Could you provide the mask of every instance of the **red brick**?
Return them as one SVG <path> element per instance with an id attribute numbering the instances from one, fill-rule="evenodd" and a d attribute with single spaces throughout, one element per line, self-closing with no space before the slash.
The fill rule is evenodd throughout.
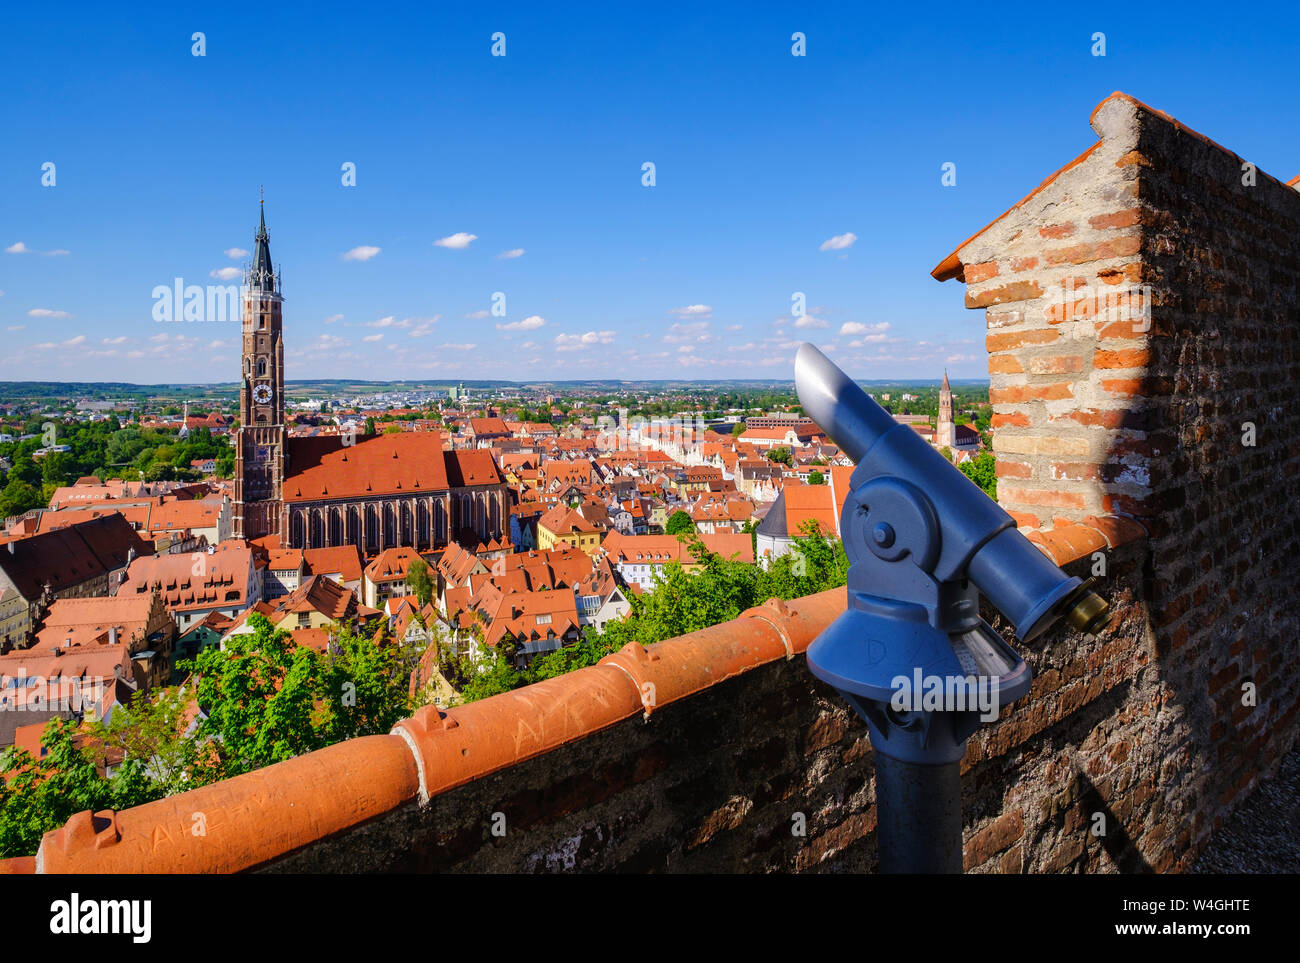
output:
<path id="1" fill-rule="evenodd" d="M 1009 427 L 1013 426 L 1022 427 L 1030 427 L 1032 423 L 1028 416 L 1022 413 L 1016 412 L 1014 413 L 993 413 L 991 420 L 991 428 Z"/>
<path id="2" fill-rule="evenodd" d="M 1018 281 L 981 291 L 977 293 L 967 290 L 965 297 L 966 308 L 980 308 L 1003 303 L 1032 300 L 1041 296 L 1043 292 L 1039 283 L 1035 281 Z"/>
<path id="3" fill-rule="evenodd" d="M 1073 462 L 1069 463 L 1053 462 L 1051 467 L 1052 473 L 1052 478 L 1066 480 L 1085 480 L 1094 481 L 1099 478 L 1099 466 L 1094 464 Z"/>
<path id="4" fill-rule="evenodd" d="M 1050 384 L 1013 386 L 1002 388 L 991 388 L 989 394 L 990 404 L 1013 404 L 1036 400 L 1061 400 L 1073 397 L 1074 382 L 1055 382 Z"/>
<path id="5" fill-rule="evenodd" d="M 1083 365 L 1083 358 L 1078 355 L 1063 354 L 1065 355 L 1051 355 L 1032 357 L 1028 359 L 1029 371 L 1034 374 L 1055 374 L 1074 373 L 1082 371 Z"/>
<path id="6" fill-rule="evenodd" d="M 1089 225 L 1096 230 L 1131 227 L 1139 222 L 1141 215 L 1141 208 L 1131 208 L 1126 210 L 1102 215 L 1096 215 L 1089 218 Z"/>
<path id="7" fill-rule="evenodd" d="M 1046 344 L 1059 339 L 1059 331 L 1038 329 L 986 335 L 986 350 L 991 354 L 1028 345 Z"/>
<path id="8" fill-rule="evenodd" d="M 970 869 L 980 865 L 993 856 L 1005 850 L 1022 837 L 1024 833 L 1023 811 L 1013 810 L 997 817 L 969 838 L 964 845 L 964 860 L 966 869 Z"/>
<path id="9" fill-rule="evenodd" d="M 1030 505 L 1042 507 L 1073 508 L 1081 509 L 1087 506 L 1084 494 L 1073 492 L 1064 492 L 1056 490 L 1028 489 L 1013 489 L 1008 486 L 999 488 L 999 495 L 1005 495 L 1007 499 L 1021 505 Z"/>
<path id="10" fill-rule="evenodd" d="M 1141 239 L 1135 235 L 1096 243 L 1083 243 L 1064 248 L 1053 249 L 1043 252 L 1047 265 L 1079 264 L 1136 254 L 1141 248 Z"/>
<path id="11" fill-rule="evenodd" d="M 1121 168 L 1133 165 L 1148 167 L 1152 166 L 1150 159 L 1140 152 L 1136 150 L 1132 150 L 1127 153 L 1117 160 L 1115 166 Z"/>
<path id="12" fill-rule="evenodd" d="M 1096 323 L 1096 335 L 1099 340 L 1138 339 L 1145 338 L 1151 331 L 1151 320 L 1129 319 Z"/>
<path id="13" fill-rule="evenodd" d="M 1139 349 L 1105 350 L 1096 351 L 1093 358 L 1093 367 L 1100 369 L 1138 368 L 1148 366 L 1151 360 L 1151 353 L 1149 349 L 1141 348 Z"/>
<path id="14" fill-rule="evenodd" d="M 1046 226 L 1039 229 L 1040 236 L 1045 239 L 1061 239 L 1069 237 L 1075 233 L 1076 228 L 1073 222 L 1065 222 L 1067 223 Z"/>
<path id="15" fill-rule="evenodd" d="M 1023 373 L 1024 369 L 1017 357 L 1011 354 L 996 354 L 989 357 L 988 371 L 993 374 L 1016 374 Z"/>
<path id="16" fill-rule="evenodd" d="M 1032 477 L 1032 466 L 1027 462 L 998 459 L 995 463 L 995 475 L 1000 478 L 1005 477 L 1025 479 Z"/>
<path id="17" fill-rule="evenodd" d="M 989 279 L 998 275 L 999 267 L 997 261 L 991 261 L 978 264 L 964 266 L 963 273 L 964 279 L 967 284 L 975 284 Z"/>

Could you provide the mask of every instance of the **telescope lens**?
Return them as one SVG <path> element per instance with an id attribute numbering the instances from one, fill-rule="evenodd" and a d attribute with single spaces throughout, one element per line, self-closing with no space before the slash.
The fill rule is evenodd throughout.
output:
<path id="1" fill-rule="evenodd" d="M 1071 627 L 1086 634 L 1097 635 L 1106 627 L 1110 612 L 1109 603 L 1089 589 L 1092 579 L 1088 579 L 1070 596 L 1065 601 L 1065 619 Z"/>

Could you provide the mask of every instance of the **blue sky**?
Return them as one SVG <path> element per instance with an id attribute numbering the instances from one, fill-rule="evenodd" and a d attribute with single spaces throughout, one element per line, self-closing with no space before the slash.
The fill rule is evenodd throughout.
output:
<path id="1" fill-rule="evenodd" d="M 273 255 L 283 268 L 288 376 L 393 379 L 790 378 L 795 342 L 813 339 L 858 378 L 986 377 L 982 312 L 964 310 L 961 284 L 935 282 L 928 272 L 958 244 L 1096 139 L 1086 120 L 1094 106 L 1117 88 L 1169 113 L 1285 180 L 1300 172 L 1294 10 L 1179 4 L 1174 16 L 1146 5 L 1070 8 L 853 4 L 569 5 L 562 14 L 535 4 L 302 5 L 250 4 L 113 10 L 11 5 L 0 41 L 0 331 L 0 380 L 231 381 L 237 376 L 237 325 L 153 321 L 153 289 L 175 279 L 211 285 L 251 247 L 262 184 Z M 796 290 L 813 312 L 800 329 L 789 315 Z M 505 293 L 506 317 L 485 316 L 495 291 Z M 957 164 L 957 187 L 940 185 L 943 163 Z M 506 57 L 490 56 L 494 31 L 506 33 Z M 193 32 L 205 32 L 206 57 L 191 56 Z M 807 56 L 791 56 L 793 32 L 805 33 Z M 1095 31 L 1106 33 L 1106 57 L 1090 55 Z M 343 163 L 356 164 L 356 187 L 341 186 Z M 642 163 L 656 164 L 656 186 L 642 187 Z M 56 186 L 41 186 L 43 163 L 55 162 Z M 437 246 L 436 241 L 473 234 L 466 246 Z"/>

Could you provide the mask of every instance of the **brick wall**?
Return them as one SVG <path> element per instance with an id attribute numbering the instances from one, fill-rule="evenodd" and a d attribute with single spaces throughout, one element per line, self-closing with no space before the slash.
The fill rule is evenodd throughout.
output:
<path id="1" fill-rule="evenodd" d="M 1300 410 L 1293 398 L 1300 366 L 1300 193 L 1221 146 L 1124 94 L 1113 95 L 1096 108 L 1090 121 L 1100 140 L 936 268 L 935 277 L 964 279 L 967 307 L 985 308 L 1000 503 L 1023 525 L 1059 533 L 1108 511 L 1140 519 L 1152 536 L 1148 589 L 1163 751 L 1186 769 L 1179 796 L 1194 801 L 1197 828 L 1238 797 L 1295 740 L 1298 616 L 1289 602 L 1300 574 L 1300 540 L 1295 511 L 1300 502 Z M 1242 705 L 1245 685 L 1256 688 L 1257 706 Z"/>

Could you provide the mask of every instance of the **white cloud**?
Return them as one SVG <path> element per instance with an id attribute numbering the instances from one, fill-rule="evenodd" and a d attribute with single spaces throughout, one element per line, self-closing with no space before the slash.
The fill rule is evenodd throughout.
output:
<path id="1" fill-rule="evenodd" d="M 73 253 L 63 248 L 56 248 L 52 251 L 37 251 L 33 248 L 28 247 L 19 240 L 5 248 L 4 252 L 8 255 L 43 255 L 46 257 L 59 257 Z"/>
<path id="2" fill-rule="evenodd" d="M 40 308 L 36 309 L 32 309 L 27 312 L 30 317 L 61 319 L 68 319 L 74 316 L 65 311 Z"/>
<path id="3" fill-rule="evenodd" d="M 145 356 L 145 352 L 137 349 L 127 353 L 127 357 L 131 359 L 137 359 L 141 358 Z"/>
<path id="4" fill-rule="evenodd" d="M 120 336 L 113 338 L 103 338 L 101 343 L 108 345 L 113 345 L 125 343 L 128 339 L 124 336 Z"/>
<path id="5" fill-rule="evenodd" d="M 342 314 L 335 314 L 323 319 L 323 324 L 328 325 L 341 321 L 345 316 Z"/>
<path id="6" fill-rule="evenodd" d="M 3 290 L 0 290 L 0 297 L 3 297 L 5 293 Z"/>
<path id="7" fill-rule="evenodd" d="M 376 342 L 381 341 L 384 337 L 384 333 L 379 333 L 365 336 L 362 339 L 363 342 Z"/>
<path id="8" fill-rule="evenodd" d="M 554 340 L 556 351 L 565 351 L 582 350 L 598 344 L 609 344 L 614 342 L 614 331 L 589 331 L 583 334 L 559 334 Z"/>
<path id="9" fill-rule="evenodd" d="M 860 335 L 887 331 L 892 327 L 888 321 L 870 325 L 858 322 L 846 322 L 841 327 L 839 333 L 842 335 Z"/>
<path id="10" fill-rule="evenodd" d="M 344 260 L 357 261 L 367 261 L 375 257 L 381 252 L 381 248 L 376 246 L 357 246 L 342 255 Z"/>
<path id="11" fill-rule="evenodd" d="M 712 317 L 712 306 L 701 304 L 696 304 L 670 309 L 669 313 L 676 317 L 684 319 L 690 318 L 695 319 L 707 319 Z"/>
<path id="12" fill-rule="evenodd" d="M 86 340 L 86 335 L 79 335 L 58 343 L 50 342 L 43 342 L 32 345 L 33 349 L 46 350 L 61 348 L 71 348 L 81 346 Z"/>
<path id="13" fill-rule="evenodd" d="M 502 252 L 496 257 L 499 259 L 514 259 L 520 257 L 525 254 L 525 249 L 521 248 L 517 248 Z"/>
<path id="14" fill-rule="evenodd" d="M 472 350 L 478 346 L 473 343 L 445 343 L 438 346 L 440 350 L 447 350 L 468 351 Z"/>
<path id="15" fill-rule="evenodd" d="M 315 341 L 308 343 L 306 350 L 311 351 L 333 351 L 348 347 L 351 343 L 344 338 L 327 334 L 322 334 L 317 337 Z"/>
<path id="16" fill-rule="evenodd" d="M 535 350 L 540 346 L 535 342 L 531 341 L 527 341 L 522 343 L 520 347 L 525 350 Z"/>
<path id="17" fill-rule="evenodd" d="M 442 318 L 440 314 L 427 319 L 417 321 L 415 327 L 408 332 L 409 336 L 414 338 L 427 336 L 432 330 L 433 326 Z"/>
<path id="18" fill-rule="evenodd" d="M 534 315 L 517 322 L 496 325 L 497 329 L 505 331 L 524 331 L 535 330 L 545 325 L 545 321 L 542 317 Z"/>
<path id="19" fill-rule="evenodd" d="M 366 326 L 376 328 L 386 328 L 391 327 L 406 328 L 410 326 L 409 319 L 398 320 L 393 316 L 387 316 L 366 324 Z"/>
<path id="20" fill-rule="evenodd" d="M 688 342 L 705 343 L 715 340 L 714 336 L 709 333 L 710 324 L 706 321 L 694 321 L 696 322 L 684 323 L 678 322 L 671 325 L 662 341 L 669 343 L 679 343 Z"/>
<path id="21" fill-rule="evenodd" d="M 465 314 L 465 319 L 474 319 L 474 320 L 486 318 L 490 316 L 490 312 L 484 309 Z"/>
<path id="22" fill-rule="evenodd" d="M 821 243 L 819 251 L 842 250 L 849 249 L 858 239 L 857 235 L 851 232 L 847 232 L 843 234 L 834 236 Z"/>
<path id="23" fill-rule="evenodd" d="M 743 329 L 743 325 L 739 324 L 726 325 L 725 330 L 731 332 L 741 331 Z"/>
<path id="24" fill-rule="evenodd" d="M 250 252 L 244 249 L 236 247 L 224 250 L 224 254 L 231 259 L 237 259 L 249 256 Z"/>
<path id="25" fill-rule="evenodd" d="M 796 318 L 795 327 L 803 329 L 812 328 L 825 328 L 829 326 L 827 321 L 815 317 L 809 313 Z"/>
<path id="26" fill-rule="evenodd" d="M 26 325 L 20 325 L 12 325 L 8 326 L 6 330 L 10 332 L 14 332 L 24 330 L 26 329 Z"/>
<path id="27" fill-rule="evenodd" d="M 463 232 L 458 232 L 433 242 L 435 246 L 438 246 L 451 249 L 466 249 L 473 241 L 477 239 L 476 235 Z"/>
<path id="28" fill-rule="evenodd" d="M 229 281 L 238 278 L 242 275 L 241 269 L 234 267 L 224 267 L 210 271 L 209 276 L 224 281 Z"/>

